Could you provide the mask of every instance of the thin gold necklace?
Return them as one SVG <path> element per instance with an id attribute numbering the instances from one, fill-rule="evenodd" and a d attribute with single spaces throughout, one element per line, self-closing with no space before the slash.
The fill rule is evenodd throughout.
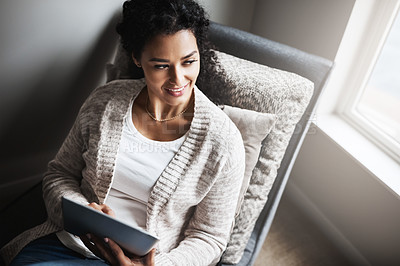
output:
<path id="1" fill-rule="evenodd" d="M 149 116 L 154 120 L 158 122 L 165 122 L 173 120 L 184 114 L 187 110 L 190 104 L 182 111 L 176 115 L 170 118 L 160 119 L 158 119 L 149 112 L 148 107 L 149 100 L 149 96 L 147 95 L 146 103 L 145 108 L 146 111 Z"/>

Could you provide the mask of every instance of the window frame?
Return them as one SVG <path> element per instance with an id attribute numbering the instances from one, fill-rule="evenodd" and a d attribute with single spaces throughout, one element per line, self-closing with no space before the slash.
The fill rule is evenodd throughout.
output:
<path id="1" fill-rule="evenodd" d="M 399 12 L 400 0 L 364 0 L 362 1 L 357 1 L 354 7 L 352 16 L 346 29 L 347 34 L 342 41 L 341 46 L 347 46 L 347 50 L 343 54 L 353 53 L 352 59 L 348 63 L 348 72 L 342 86 L 342 101 L 336 105 L 335 113 L 343 119 L 371 141 L 400 164 L 400 144 L 395 141 L 381 130 L 365 117 L 356 110 L 356 106 L 360 99 L 367 85 L 374 68 L 397 15 L 400 16 Z M 352 43 L 352 32 L 360 32 L 358 41 Z M 342 60 L 349 60 L 348 58 Z"/>

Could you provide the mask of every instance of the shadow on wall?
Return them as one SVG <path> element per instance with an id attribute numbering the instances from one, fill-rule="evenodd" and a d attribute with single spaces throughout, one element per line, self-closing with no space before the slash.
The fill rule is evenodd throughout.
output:
<path id="1" fill-rule="evenodd" d="M 111 60 L 117 40 L 115 29 L 117 14 L 122 2 L 102 0 L 78 1 L 55 1 L 46 0 L 27 2 L 19 0 L 0 4 L 0 59 L 0 133 L 0 168 L 1 174 L 0 178 L 1 204 L 0 209 L 25 190 L 26 185 L 39 180 L 28 180 L 31 176 L 41 173 L 46 169 L 47 162 L 53 157 L 68 132 L 81 105 L 90 92 L 97 86 L 104 82 L 105 64 Z"/>

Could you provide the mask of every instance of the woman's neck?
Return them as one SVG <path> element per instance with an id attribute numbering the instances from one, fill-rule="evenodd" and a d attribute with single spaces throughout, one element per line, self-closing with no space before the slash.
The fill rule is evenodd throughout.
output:
<path id="1" fill-rule="evenodd" d="M 144 106 L 147 113 L 152 119 L 158 122 L 165 122 L 177 119 L 185 114 L 193 105 L 193 92 L 188 101 L 182 104 L 175 106 L 170 105 L 157 98 L 156 96 L 152 96 L 146 89 L 146 95 L 141 97 L 146 97 L 145 106 Z"/>
<path id="2" fill-rule="evenodd" d="M 194 97 L 191 97 L 187 105 L 183 107 L 184 112 L 175 118 L 165 121 L 158 121 L 151 117 L 154 113 L 155 108 L 148 107 L 148 113 L 146 109 L 146 104 L 149 104 L 147 92 L 143 92 L 146 90 L 142 90 L 142 92 L 138 95 L 133 104 L 132 111 L 132 120 L 137 130 L 146 137 L 153 140 L 164 141 L 169 141 L 174 140 L 184 135 L 189 130 L 194 114 Z M 167 118 L 172 117 L 182 111 L 182 109 L 168 109 L 172 111 L 166 116 L 162 116 Z M 157 108 L 161 106 L 156 104 Z M 161 108 L 156 110 L 161 110 Z M 160 118 L 156 116 L 155 118 Z"/>

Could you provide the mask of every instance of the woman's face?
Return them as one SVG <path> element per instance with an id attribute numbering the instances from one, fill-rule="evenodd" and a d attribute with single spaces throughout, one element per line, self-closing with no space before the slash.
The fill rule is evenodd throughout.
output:
<path id="1" fill-rule="evenodd" d="M 149 42 L 145 46 L 140 58 L 140 62 L 134 59 L 136 63 L 140 63 L 143 69 L 148 90 L 149 96 L 154 104 L 166 104 L 170 107 L 182 105 L 186 105 L 190 99 L 200 68 L 200 57 L 196 39 L 192 32 L 188 30 L 183 30 L 174 34 L 168 35 L 159 35 L 155 37 Z"/>

